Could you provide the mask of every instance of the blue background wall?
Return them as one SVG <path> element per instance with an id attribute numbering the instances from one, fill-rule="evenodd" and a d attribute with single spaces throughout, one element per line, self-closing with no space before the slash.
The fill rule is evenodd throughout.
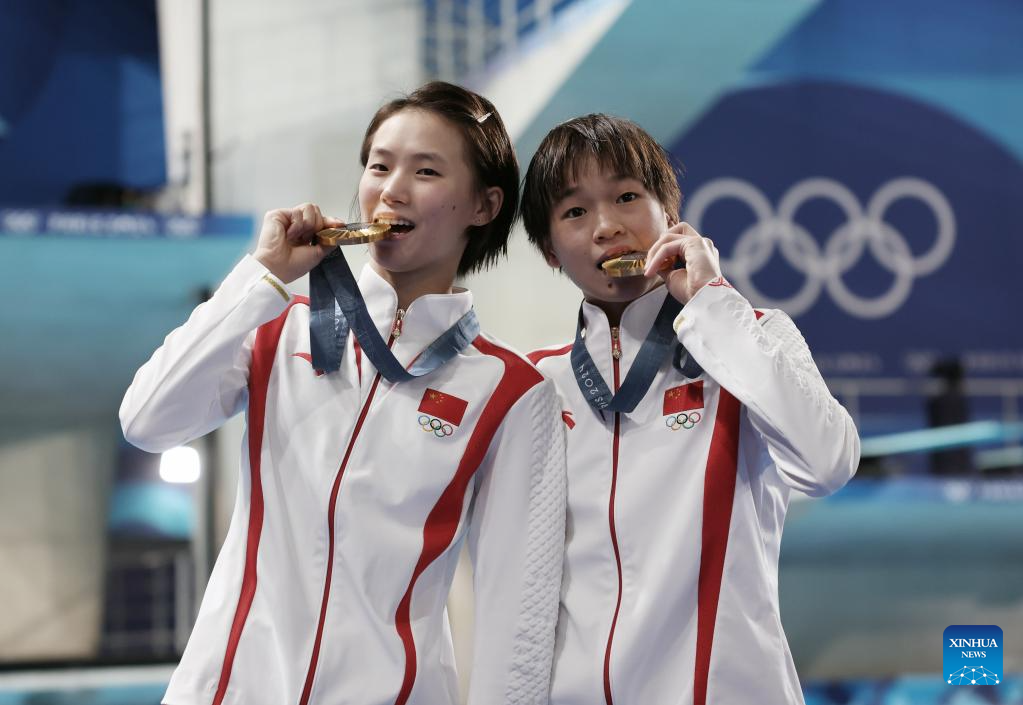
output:
<path id="1" fill-rule="evenodd" d="M 55 205 L 61 203 L 73 185 L 90 182 L 112 182 L 139 189 L 152 189 L 165 183 L 166 175 L 155 0 L 6 0 L 0 25 L 0 152 L 0 205 Z"/>

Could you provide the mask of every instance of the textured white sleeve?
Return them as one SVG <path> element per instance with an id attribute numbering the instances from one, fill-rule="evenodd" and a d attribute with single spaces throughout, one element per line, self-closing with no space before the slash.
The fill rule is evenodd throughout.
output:
<path id="1" fill-rule="evenodd" d="M 274 278 L 254 258 L 246 257 L 236 266 L 209 300 L 196 308 L 185 323 L 167 336 L 163 344 L 138 371 L 121 404 L 119 415 L 125 438 L 135 446 L 151 452 L 161 452 L 208 433 L 243 408 L 247 400 L 247 384 L 252 345 L 258 326 L 277 317 L 285 310 L 291 297 L 280 281 Z"/>
<path id="2" fill-rule="evenodd" d="M 830 392 L 814 363 L 808 347 L 792 320 L 781 310 L 769 310 L 759 322 L 749 302 L 730 286 L 703 286 L 684 308 L 676 322 L 679 340 L 710 377 L 731 393 L 747 408 L 752 425 L 761 434 L 784 482 L 793 488 L 813 496 L 830 494 L 844 485 L 854 474 L 859 462 L 859 436 L 852 419 Z"/>
<path id="3" fill-rule="evenodd" d="M 510 410 L 488 454 L 477 491 L 469 537 L 469 549 L 473 564 L 476 602 L 473 663 L 469 693 L 469 705 L 546 705 L 548 701 L 564 554 L 566 491 L 564 423 L 553 383 L 545 380 L 526 393 Z"/>

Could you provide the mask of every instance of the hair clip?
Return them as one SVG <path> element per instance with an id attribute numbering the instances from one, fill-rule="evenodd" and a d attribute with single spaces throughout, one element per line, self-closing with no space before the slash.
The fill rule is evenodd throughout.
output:
<path id="1" fill-rule="evenodd" d="M 482 124 L 493 114 L 489 112 L 476 119 L 477 123 Z"/>

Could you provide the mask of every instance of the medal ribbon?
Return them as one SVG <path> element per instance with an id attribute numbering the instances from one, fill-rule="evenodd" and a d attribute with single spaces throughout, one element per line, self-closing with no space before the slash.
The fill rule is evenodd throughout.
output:
<path id="1" fill-rule="evenodd" d="M 311 305 L 310 328 L 311 354 L 313 368 L 329 373 L 339 369 L 349 329 L 354 333 L 367 357 L 382 375 L 391 383 L 411 380 L 436 370 L 469 346 L 481 331 L 475 313 L 472 308 L 424 350 L 408 370 L 396 359 L 376 328 L 350 268 L 341 250 L 337 248 L 310 272 L 310 301 Z"/>
<path id="2" fill-rule="evenodd" d="M 583 336 L 584 322 L 582 307 L 579 313 L 576 335 L 570 358 L 577 383 L 583 395 L 592 406 L 600 411 L 608 410 L 625 413 L 631 412 L 648 390 L 662 362 L 677 341 L 671 324 L 683 306 L 673 296 L 667 295 L 623 383 L 616 394 L 612 393 L 586 349 Z"/>
<path id="3" fill-rule="evenodd" d="M 613 395 L 584 345 L 584 320 L 582 306 L 579 313 L 576 335 L 570 355 L 574 375 L 580 390 L 590 405 L 601 412 L 606 410 L 624 413 L 631 413 L 648 390 L 663 360 L 672 351 L 672 365 L 686 377 L 695 378 L 703 371 L 678 341 L 672 324 L 682 307 L 681 303 L 669 294 L 665 299 L 649 331 L 618 392 Z"/>

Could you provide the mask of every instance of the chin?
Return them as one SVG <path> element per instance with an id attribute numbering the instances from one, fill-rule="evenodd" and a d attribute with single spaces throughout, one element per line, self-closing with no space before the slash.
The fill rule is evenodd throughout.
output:
<path id="1" fill-rule="evenodd" d="M 599 302 L 619 304 L 629 303 L 639 297 L 622 292 L 618 292 L 604 289 L 604 291 L 594 290 L 582 290 L 584 299 L 593 303 Z"/>
<path id="2" fill-rule="evenodd" d="M 619 303 L 632 301 L 646 294 L 657 286 L 659 280 L 643 277 L 631 277 L 615 280 L 609 279 L 611 286 L 606 282 L 592 292 L 599 298 L 606 301 Z"/>
<path id="3" fill-rule="evenodd" d="M 388 271 L 400 272 L 408 268 L 407 263 L 408 258 L 391 246 L 382 248 L 374 246 L 378 243 L 373 243 L 370 247 L 370 258 L 380 267 Z"/>

